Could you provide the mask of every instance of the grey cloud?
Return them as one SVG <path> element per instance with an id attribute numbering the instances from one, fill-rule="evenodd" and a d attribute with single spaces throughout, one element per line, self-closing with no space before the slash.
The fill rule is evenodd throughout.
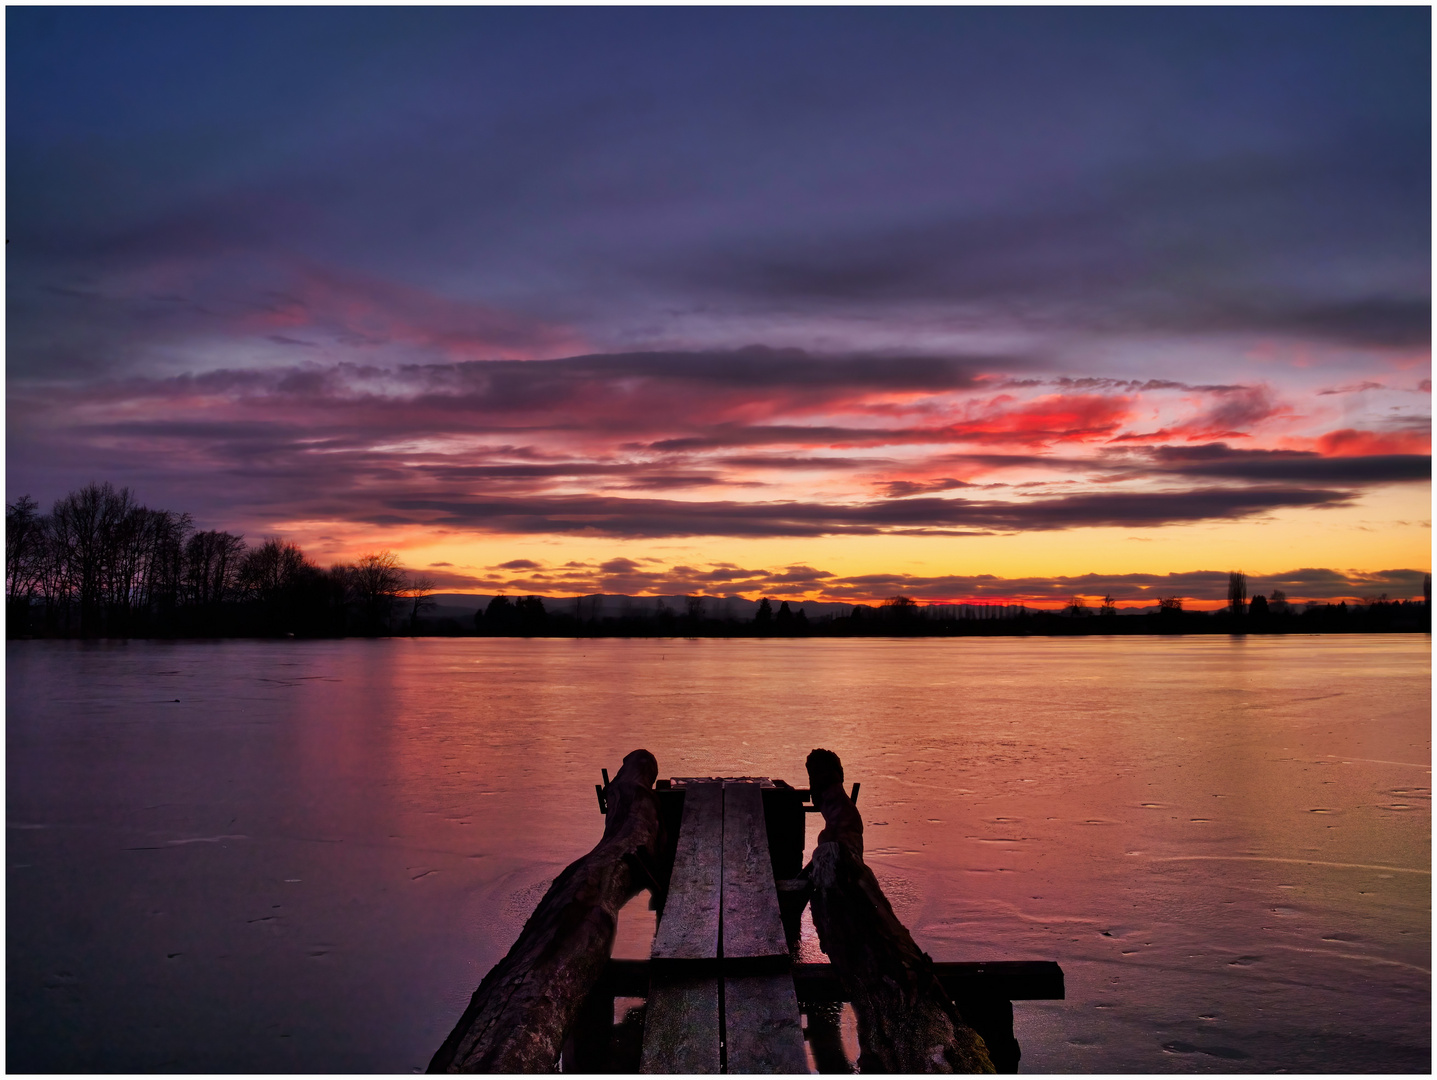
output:
<path id="1" fill-rule="evenodd" d="M 1148 527 L 1204 520 L 1235 520 L 1286 507 L 1330 507 L 1346 504 L 1353 496 L 1340 491 L 1287 488 L 1242 488 L 1160 493 L 1094 493 L 1008 503 L 929 498 L 903 499 L 851 506 L 802 503 L 679 502 L 594 496 L 570 498 L 427 498 L 399 495 L 381 499 L 372 510 L 354 506 L 344 515 L 361 520 L 408 515 L 409 521 L 503 533 L 559 533 L 634 537 L 713 536 L 741 537 L 900 534 L 969 535 L 1020 530 L 1053 530 L 1095 526 Z"/>
<path id="2" fill-rule="evenodd" d="M 1336 134 L 1329 145 L 1269 158 L 1232 158 L 1113 178 L 1102 196 L 1066 190 L 1038 203 L 1040 210 L 996 212 L 902 225 L 784 236 L 774 230 L 662 267 L 697 286 L 789 312 L 817 306 L 878 311 L 912 305 L 961 305 L 968 323 L 1109 332 L 1268 333 L 1377 347 L 1420 345 L 1430 340 L 1426 170 L 1409 142 L 1372 136 L 1360 149 Z M 1385 172 L 1364 154 L 1384 151 L 1403 166 Z M 1311 268 L 1329 263 L 1347 268 L 1325 280 Z M 1366 186 L 1366 202 L 1354 204 L 1351 191 Z"/>
<path id="3" fill-rule="evenodd" d="M 1158 470 L 1176 474 L 1265 482 L 1360 484 L 1431 480 L 1431 459 L 1429 455 L 1397 454 L 1345 457 L 1325 457 L 1314 452 L 1234 449 L 1222 442 L 1188 447 L 1164 446 L 1153 448 L 1144 455 Z"/>

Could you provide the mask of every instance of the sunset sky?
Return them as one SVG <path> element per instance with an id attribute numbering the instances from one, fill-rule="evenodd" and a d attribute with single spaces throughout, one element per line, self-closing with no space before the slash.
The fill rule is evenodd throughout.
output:
<path id="1" fill-rule="evenodd" d="M 1148 604 L 1160 593 L 1219 601 L 1229 568 L 1299 597 L 1417 596 L 1430 561 L 1430 10 L 1406 8 L 432 9 L 14 8 L 7 9 L 7 499 L 31 493 L 43 506 L 90 479 L 125 484 L 147 505 L 192 513 L 197 527 L 293 538 L 322 566 L 385 547 L 450 591 L 689 593 L 797 598 L 1060 601 L 1075 593 Z"/>

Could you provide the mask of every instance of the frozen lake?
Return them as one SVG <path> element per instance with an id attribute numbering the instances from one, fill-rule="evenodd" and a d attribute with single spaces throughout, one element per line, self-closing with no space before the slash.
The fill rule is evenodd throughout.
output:
<path id="1" fill-rule="evenodd" d="M 442 639 L 318 642 L 17 642 L 7 645 L 7 975 L 8 1071 L 409 1072 L 423 1068 L 556 872 L 596 842 L 602 827 L 592 785 L 637 746 L 656 754 L 662 775 L 770 775 L 804 785 L 803 757 L 815 745 L 837 750 L 861 792 L 868 860 L 918 942 L 937 960 L 1055 959 L 1065 970 L 1068 1000 L 1014 1005 L 1023 1071 L 1428 1071 L 1430 1067 L 1430 638 L 1364 637 L 891 640 L 552 640 Z M 621 926 L 621 951 L 642 956 L 645 911 Z"/>

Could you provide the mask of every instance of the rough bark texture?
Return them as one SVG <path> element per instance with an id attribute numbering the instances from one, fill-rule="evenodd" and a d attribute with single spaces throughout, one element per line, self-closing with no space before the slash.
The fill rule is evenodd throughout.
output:
<path id="1" fill-rule="evenodd" d="M 812 886 L 811 908 L 821 947 L 829 957 L 856 1014 L 861 1051 L 858 1064 L 861 1072 L 912 1073 L 990 1073 L 995 1071 L 983 1039 L 965 1024 L 940 984 L 930 961 L 894 913 L 871 870 L 862 861 L 861 818 L 839 785 L 828 785 L 818 800 L 827 825 L 806 871 Z"/>
<path id="2" fill-rule="evenodd" d="M 644 749 L 630 753 L 607 790 L 608 807 L 603 839 L 590 853 L 573 863 L 553 882 L 507 955 L 485 976 L 455 1028 L 431 1061 L 428 1072 L 554 1072 L 566 1034 L 575 1022 L 590 991 L 599 980 L 612 949 L 619 909 L 644 886 L 644 872 L 635 866 L 653 858 L 659 842 L 658 803 L 652 789 L 657 776 L 657 760 Z"/>

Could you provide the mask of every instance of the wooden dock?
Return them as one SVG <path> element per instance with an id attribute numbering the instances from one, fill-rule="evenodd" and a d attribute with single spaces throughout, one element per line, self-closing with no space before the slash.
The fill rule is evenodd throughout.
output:
<path id="1" fill-rule="evenodd" d="M 639 1070 L 645 1073 L 808 1073 L 803 1015 L 815 1007 L 854 999 L 855 973 L 838 964 L 796 963 L 805 835 L 805 813 L 815 811 L 809 791 L 763 777 L 688 777 L 656 782 L 652 792 L 658 825 L 652 846 L 618 855 L 616 865 L 628 895 L 647 887 L 659 916 L 649 960 L 614 960 L 605 954 L 587 968 L 595 973 L 561 1018 L 544 1017 L 551 1034 L 533 1058 L 482 1048 L 483 1014 L 495 1012 L 500 970 L 540 928 L 533 927 L 552 898 L 547 895 L 511 953 L 481 985 L 467 1013 L 429 1067 L 431 1071 L 527 1071 L 542 1059 L 562 1026 L 562 1070 L 590 1073 Z M 918 964 L 955 1024 L 976 1030 L 996 1071 L 1016 1073 L 1019 1053 L 1012 1026 L 1012 1000 L 1063 998 L 1062 970 L 1052 962 L 932 963 L 916 950 L 878 891 L 881 905 L 908 944 L 908 966 Z M 616 1051 L 615 998 L 644 998 L 642 1041 L 637 1060 Z M 614 831 L 615 793 L 606 773 L 598 799 L 609 820 L 605 842 Z M 582 910 L 570 896 L 566 922 Z M 614 905 L 611 900 L 595 908 L 603 918 Z M 632 793 L 622 794 L 632 807 L 643 802 Z M 562 890 L 563 874 L 549 892 Z"/>

